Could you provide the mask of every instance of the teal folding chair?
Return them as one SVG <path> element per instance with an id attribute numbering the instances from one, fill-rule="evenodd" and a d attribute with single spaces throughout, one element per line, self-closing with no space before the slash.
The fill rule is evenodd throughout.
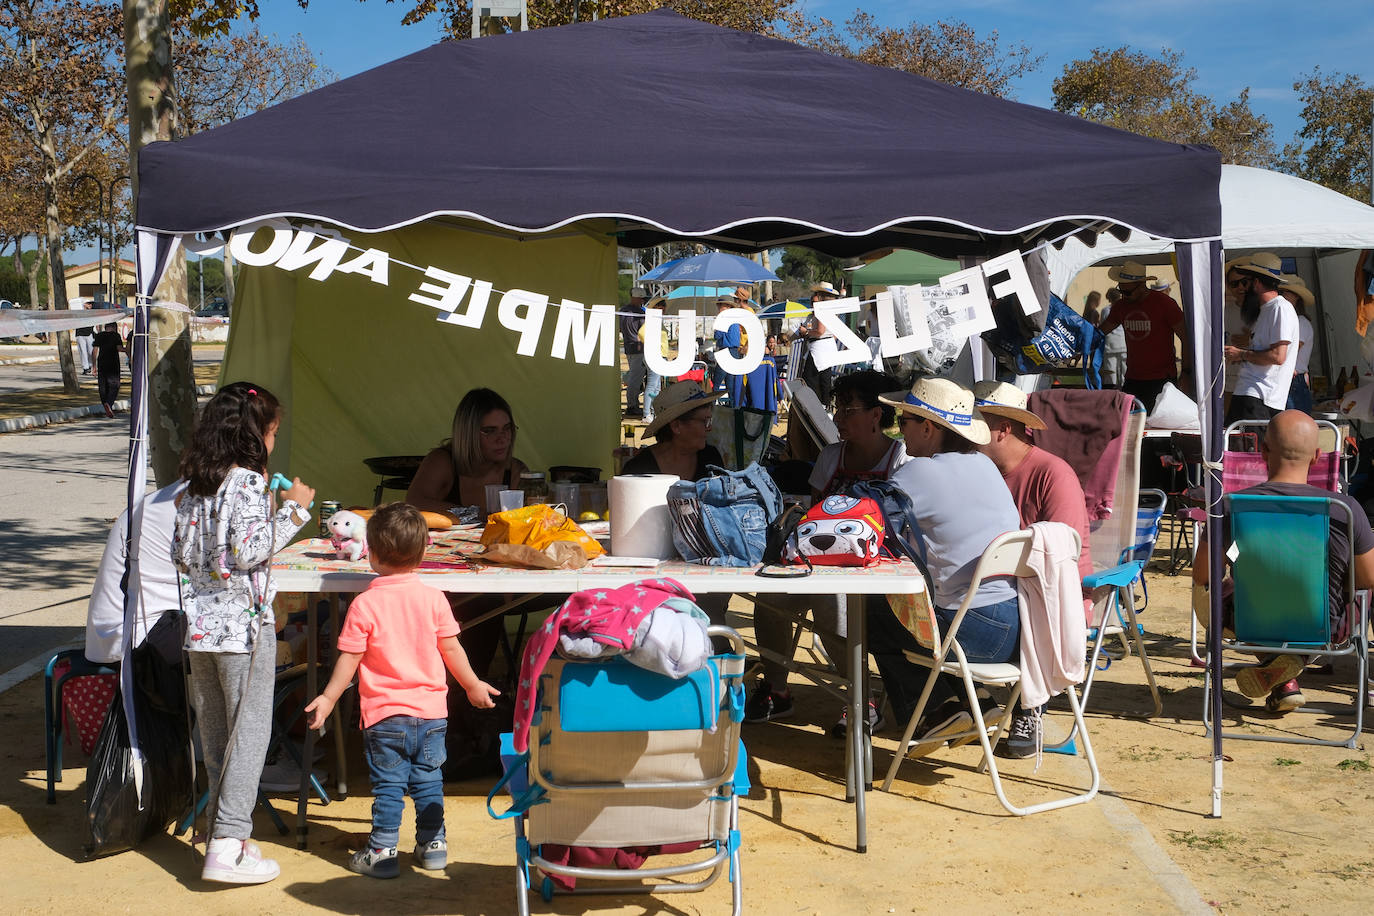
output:
<path id="1" fill-rule="evenodd" d="M 1350 612 L 1343 632 L 1333 632 L 1330 610 L 1330 529 L 1333 513 L 1350 524 L 1352 520 L 1345 504 L 1330 498 L 1236 494 L 1224 495 L 1223 506 L 1230 523 L 1234 613 L 1233 637 L 1218 633 L 1224 650 L 1256 654 L 1291 654 L 1313 657 L 1353 656 L 1357 669 L 1354 733 L 1347 740 L 1323 740 L 1304 736 L 1222 732 L 1223 738 L 1355 747 L 1362 731 L 1368 671 L 1368 626 L 1365 602 L 1355 600 L 1353 549 L 1346 558 L 1348 573 L 1342 585 L 1342 598 Z M 1214 687 L 1209 666 L 1205 691 L 1204 722 L 1210 734 L 1210 692 Z M 1305 705 L 1304 710 L 1331 713 L 1329 709 Z"/>

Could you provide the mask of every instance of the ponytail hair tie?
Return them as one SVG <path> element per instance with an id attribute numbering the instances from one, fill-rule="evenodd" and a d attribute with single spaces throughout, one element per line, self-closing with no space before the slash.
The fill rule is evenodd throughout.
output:
<path id="1" fill-rule="evenodd" d="M 248 395 L 251 397 L 257 397 L 258 393 L 257 389 L 253 388 L 248 388 Z"/>

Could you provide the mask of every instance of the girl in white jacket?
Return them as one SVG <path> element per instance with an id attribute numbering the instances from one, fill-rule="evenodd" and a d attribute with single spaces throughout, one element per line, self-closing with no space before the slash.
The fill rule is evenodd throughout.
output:
<path id="1" fill-rule="evenodd" d="M 209 781 L 209 842 L 201 878 L 225 883 L 254 884 L 272 880 L 280 873 L 276 861 L 265 859 L 249 838 L 258 785 L 271 732 L 271 709 L 275 677 L 275 641 L 268 570 L 272 554 L 288 543 L 310 517 L 306 509 L 315 493 L 298 479 L 284 492 L 281 506 L 275 509 L 265 474 L 280 423 L 281 409 L 278 400 L 263 387 L 239 381 L 222 388 L 206 405 L 179 467 L 188 487 L 178 502 L 173 548 L 187 630 L 191 696 L 197 717 Z"/>

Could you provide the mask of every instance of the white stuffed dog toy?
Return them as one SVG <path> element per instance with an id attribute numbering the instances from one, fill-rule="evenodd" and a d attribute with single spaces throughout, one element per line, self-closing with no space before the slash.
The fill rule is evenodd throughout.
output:
<path id="1" fill-rule="evenodd" d="M 345 510 L 337 512 L 328 519 L 327 524 L 330 534 L 330 541 L 336 549 L 336 557 L 356 561 L 368 555 L 368 547 L 366 541 L 366 520 L 359 514 Z"/>

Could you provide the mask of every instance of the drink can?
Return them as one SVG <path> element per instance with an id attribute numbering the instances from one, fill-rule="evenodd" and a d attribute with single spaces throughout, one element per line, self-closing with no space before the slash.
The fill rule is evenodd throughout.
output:
<path id="1" fill-rule="evenodd" d="M 327 524 L 329 518 L 340 510 L 341 506 L 339 501 L 333 500 L 325 500 L 320 503 L 319 516 L 319 528 L 321 537 L 328 538 L 330 534 Z"/>

